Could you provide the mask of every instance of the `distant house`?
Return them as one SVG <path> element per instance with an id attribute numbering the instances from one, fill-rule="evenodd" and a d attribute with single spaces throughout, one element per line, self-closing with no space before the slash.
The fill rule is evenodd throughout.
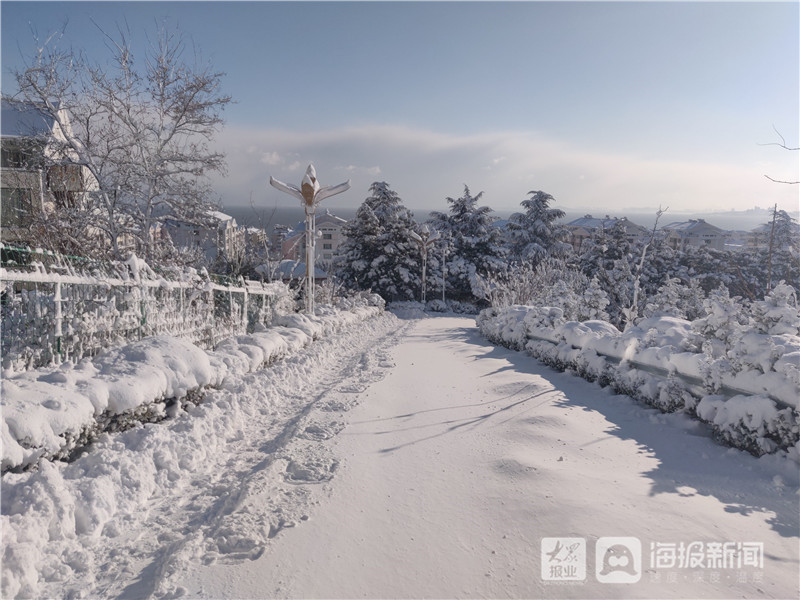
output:
<path id="1" fill-rule="evenodd" d="M 304 279 L 306 275 L 306 263 L 301 261 L 289 260 L 287 259 L 280 262 L 277 268 L 277 277 L 273 274 L 273 279 L 281 278 L 279 279 L 285 283 L 298 282 Z M 328 277 L 325 271 L 315 264 L 314 273 L 315 271 L 315 281 L 322 283 Z"/>
<path id="2" fill-rule="evenodd" d="M 703 246 L 722 251 L 725 247 L 726 232 L 718 227 L 710 224 L 701 219 L 692 219 L 688 221 L 671 223 L 662 227 L 662 231 L 666 234 L 666 241 L 673 249 L 682 251 L 689 247 L 699 247 Z"/>
<path id="3" fill-rule="evenodd" d="M 343 229 L 347 221 L 327 211 L 316 217 L 315 223 L 318 236 L 315 247 L 315 260 L 328 261 L 332 260 L 336 251 L 344 239 Z M 305 258 L 305 222 L 299 222 L 294 230 L 285 229 L 281 242 L 281 258 L 288 260 L 297 260 Z"/>
<path id="4" fill-rule="evenodd" d="M 625 228 L 626 236 L 631 243 L 649 237 L 650 232 L 644 227 L 630 221 L 625 217 L 619 218 L 606 216 L 603 218 L 595 218 L 588 214 L 583 217 L 573 220 L 565 225 L 570 234 L 569 241 L 576 252 L 581 252 L 586 249 L 583 246 L 585 241 L 593 237 L 600 231 L 610 229 L 619 223 Z"/>
<path id="5" fill-rule="evenodd" d="M 91 192 L 98 189 L 97 183 L 86 168 L 76 164 L 74 154 L 61 143 L 67 139 L 57 121 L 30 105 L 17 106 L 3 100 L 0 115 L 0 186 L 2 193 L 0 212 L 0 238 L 5 243 L 34 245 L 38 240 L 32 240 L 29 228 L 35 216 L 44 212 L 52 213 L 62 209 L 80 206 Z M 66 112 L 59 117 L 69 130 L 69 121 Z"/>
<path id="6" fill-rule="evenodd" d="M 769 248 L 770 239 L 772 232 L 772 223 L 767 223 L 758 226 L 746 234 L 744 242 L 746 247 L 752 249 L 765 249 Z M 800 240 L 800 224 L 793 222 L 790 227 L 795 237 Z"/>
<path id="7" fill-rule="evenodd" d="M 169 236 L 175 246 L 185 248 L 199 248 L 210 263 L 220 255 L 231 261 L 244 252 L 246 232 L 238 226 L 234 217 L 218 211 L 212 211 L 207 214 L 209 218 L 206 223 L 200 223 L 184 221 L 172 218 L 165 219 L 163 223 L 163 229 Z"/>

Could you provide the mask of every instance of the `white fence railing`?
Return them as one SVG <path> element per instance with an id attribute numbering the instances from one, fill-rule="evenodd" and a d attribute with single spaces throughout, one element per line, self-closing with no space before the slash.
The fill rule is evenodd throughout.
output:
<path id="1" fill-rule="evenodd" d="M 291 310 L 292 302 L 288 287 L 281 283 L 264 283 L 244 280 L 216 281 L 205 273 L 185 271 L 173 279 L 157 275 L 145 265 L 133 263 L 136 268 L 117 268 L 108 274 L 63 272 L 33 262 L 26 270 L 0 269 L 3 368 L 23 370 L 70 360 L 77 361 L 112 345 L 156 335 L 167 334 L 184 338 L 204 347 L 211 347 L 221 338 L 251 331 L 258 324 L 269 324 L 275 312 Z"/>

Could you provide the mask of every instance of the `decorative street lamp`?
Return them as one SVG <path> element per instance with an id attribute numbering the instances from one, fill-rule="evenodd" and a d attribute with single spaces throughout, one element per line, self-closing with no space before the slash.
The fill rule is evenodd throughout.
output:
<path id="1" fill-rule="evenodd" d="M 343 192 L 350 188 L 350 181 L 334 186 L 328 186 L 322 187 L 317 180 L 314 165 L 310 164 L 307 169 L 299 188 L 293 185 L 287 184 L 270 177 L 270 184 L 277 189 L 297 198 L 301 201 L 305 211 L 306 264 L 305 309 L 308 314 L 314 314 L 315 272 L 314 266 L 316 237 L 315 220 L 316 207 L 324 199 Z"/>
<path id="2" fill-rule="evenodd" d="M 422 226 L 420 235 L 413 231 L 410 232 L 411 237 L 419 245 L 422 259 L 422 283 L 421 300 L 423 304 L 426 302 L 426 267 L 428 250 L 432 248 L 435 241 L 439 239 L 439 233 L 435 231 L 431 232 L 426 224 Z"/>

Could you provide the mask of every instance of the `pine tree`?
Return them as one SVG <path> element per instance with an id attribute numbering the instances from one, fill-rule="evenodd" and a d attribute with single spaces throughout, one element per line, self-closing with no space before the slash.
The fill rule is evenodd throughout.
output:
<path id="1" fill-rule="evenodd" d="M 763 301 L 754 302 L 751 311 L 751 326 L 760 333 L 775 335 L 788 334 L 795 336 L 800 335 L 800 312 L 798 308 L 797 291 L 791 286 L 781 282 L 770 291 Z"/>
<path id="2" fill-rule="evenodd" d="M 474 301 L 482 298 L 482 293 L 478 278 L 485 278 L 501 271 L 505 265 L 505 250 L 502 243 L 502 233 L 493 225 L 492 209 L 486 206 L 478 206 L 478 202 L 484 193 L 482 191 L 473 197 L 465 184 L 463 196 L 455 199 L 448 197 L 447 201 L 450 207 L 449 213 L 431 212 L 430 225 L 439 231 L 448 244 L 447 277 L 448 292 L 451 297 L 461 300 Z"/>
<path id="3" fill-rule="evenodd" d="M 583 295 L 582 300 L 579 304 L 577 318 L 579 321 L 592 320 L 600 320 L 609 321 L 610 318 L 605 309 L 610 303 L 608 296 L 601 286 L 596 276 L 591 279 Z"/>
<path id="4" fill-rule="evenodd" d="M 741 336 L 748 321 L 745 314 L 748 310 L 743 304 L 741 297 L 731 297 L 728 290 L 723 284 L 713 290 L 703 302 L 703 315 L 692 322 L 692 329 L 708 340 L 722 342 L 724 348 L 729 348 Z"/>
<path id="5" fill-rule="evenodd" d="M 386 182 L 375 182 L 370 187 L 371 194 L 358 209 L 355 219 L 347 224 L 342 231 L 347 238 L 340 247 L 335 262 L 335 269 L 343 284 L 351 289 L 370 290 L 379 294 L 387 301 L 412 300 L 418 296 L 420 278 L 419 251 L 409 233 L 415 226 L 412 213 L 404 206 L 400 197 Z"/>
<path id="6" fill-rule="evenodd" d="M 515 213 L 511 215 L 508 230 L 511 237 L 511 249 L 513 258 L 520 261 L 528 261 L 537 264 L 547 257 L 563 257 L 569 254 L 571 246 L 565 242 L 569 234 L 567 228 L 555 222 L 566 215 L 562 209 L 551 208 L 550 205 L 554 200 L 553 196 L 542 191 L 530 191 L 531 197 L 522 201 L 521 205 L 526 211 L 522 213 Z"/>
<path id="7" fill-rule="evenodd" d="M 782 280 L 793 286 L 798 286 L 800 282 L 800 230 L 795 220 L 785 210 L 778 210 L 775 206 L 771 223 L 761 226 L 766 238 L 764 248 L 760 254 L 766 265 L 767 271 L 766 277 L 767 281 L 766 288 L 767 292 L 772 289 L 774 282 Z"/>

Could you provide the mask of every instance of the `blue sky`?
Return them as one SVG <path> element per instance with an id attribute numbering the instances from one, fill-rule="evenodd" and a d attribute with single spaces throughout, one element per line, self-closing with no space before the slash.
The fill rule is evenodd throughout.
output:
<path id="1" fill-rule="evenodd" d="M 269 175 L 298 184 L 309 161 L 314 163 L 323 185 L 352 179 L 352 189 L 335 199 L 335 206 L 359 205 L 372 181 L 387 180 L 410 208 L 444 210 L 447 196 L 460 196 L 465 183 L 496 211 L 514 210 L 532 189 L 548 191 L 562 208 L 602 213 L 655 211 L 661 204 L 673 211 L 711 211 L 773 206 L 795 211 L 798 207 L 798 186 L 779 185 L 764 178 L 798 179 L 798 154 L 765 144 L 779 140 L 773 126 L 785 136 L 788 145 L 798 146 L 800 16 L 797 3 L 593 2 L 321 2 L 2 2 L 2 90 L 14 92 L 11 73 L 34 48 L 31 29 L 43 37 L 67 23 L 63 43 L 82 49 L 99 62 L 107 55 L 102 38 L 92 20 L 112 34 L 124 24 L 140 56 L 159 21 L 179 28 L 201 57 L 225 73 L 224 90 L 237 102 L 225 111 L 226 124 L 216 143 L 228 155 L 229 175 L 214 178 L 215 191 L 225 207 L 249 203 L 289 205 L 294 201 L 268 186 Z"/>

